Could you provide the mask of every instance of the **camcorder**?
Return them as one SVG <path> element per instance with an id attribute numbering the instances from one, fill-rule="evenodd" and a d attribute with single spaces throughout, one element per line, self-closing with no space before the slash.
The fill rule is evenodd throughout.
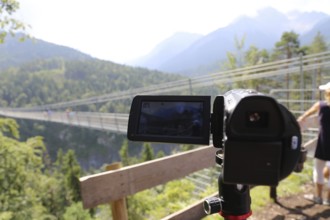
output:
<path id="1" fill-rule="evenodd" d="M 211 96 L 136 96 L 133 100 L 130 112 L 127 135 L 129 140 L 135 141 L 176 143 L 206 145 L 210 144 L 211 136 L 214 147 L 219 148 L 215 156 L 217 164 L 221 165 L 222 169 L 218 182 L 219 186 L 219 198 L 211 198 L 204 203 L 204 209 L 207 214 L 218 212 L 226 218 L 241 216 L 245 217 L 251 214 L 250 207 L 249 185 L 262 185 L 275 186 L 293 171 L 301 171 L 296 169 L 298 162 L 303 164 L 301 152 L 301 134 L 299 125 L 291 112 L 273 98 L 253 90 L 237 89 L 215 97 L 213 104 L 213 110 L 211 114 Z"/>

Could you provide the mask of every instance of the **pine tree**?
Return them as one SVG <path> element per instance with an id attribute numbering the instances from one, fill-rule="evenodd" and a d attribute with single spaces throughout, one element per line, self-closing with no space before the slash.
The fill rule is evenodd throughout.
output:
<path id="1" fill-rule="evenodd" d="M 154 152 L 150 144 L 151 143 L 145 143 L 143 146 L 142 156 L 142 160 L 143 162 L 147 161 L 155 159 L 154 158 Z"/>
<path id="2" fill-rule="evenodd" d="M 63 162 L 63 168 L 65 175 L 65 182 L 68 189 L 67 189 L 73 202 L 77 202 L 81 201 L 80 185 L 79 180 L 79 179 L 81 175 L 81 169 L 79 164 L 75 156 L 75 155 L 74 151 L 70 149 L 68 151 L 64 157 Z"/>

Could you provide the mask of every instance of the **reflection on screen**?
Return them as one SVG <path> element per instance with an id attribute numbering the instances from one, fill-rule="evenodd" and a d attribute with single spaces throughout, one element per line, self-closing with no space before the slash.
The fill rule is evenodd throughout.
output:
<path id="1" fill-rule="evenodd" d="M 190 137 L 202 137 L 203 117 L 203 102 L 194 102 L 152 101 L 143 101 L 141 105 L 141 112 L 139 120 L 138 131 L 139 134 L 155 135 L 160 136 L 167 136 Z"/>

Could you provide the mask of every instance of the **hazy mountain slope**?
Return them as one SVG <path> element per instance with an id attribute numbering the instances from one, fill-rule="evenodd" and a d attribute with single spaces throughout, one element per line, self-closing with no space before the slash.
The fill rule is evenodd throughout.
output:
<path id="1" fill-rule="evenodd" d="M 245 16 L 239 19 L 227 27 L 221 28 L 202 38 L 178 55 L 174 57 L 160 67 L 161 71 L 174 72 L 183 72 L 187 69 L 197 68 L 199 66 L 206 65 L 225 59 L 227 51 L 235 51 L 235 38 L 241 40 L 245 35 L 245 45 L 255 45 L 261 48 L 270 48 L 276 40 L 276 37 L 270 33 L 264 32 L 255 21 L 254 19 Z"/>
<path id="2" fill-rule="evenodd" d="M 174 57 L 181 52 L 191 45 L 193 43 L 202 37 L 202 35 L 181 32 L 177 33 L 176 33 L 172 36 L 159 44 L 147 55 L 129 63 L 130 65 L 137 66 L 141 66 L 146 67 L 152 69 L 156 69 L 160 67 L 164 62 L 173 57 Z"/>
<path id="3" fill-rule="evenodd" d="M 3 44 L 0 44 L 0 69 L 6 68 L 10 66 L 16 66 L 28 62 L 40 59 L 61 58 L 68 60 L 76 60 L 91 59 L 91 56 L 71 48 L 54 44 L 38 39 L 27 39 L 23 42 L 19 42 L 19 39 L 22 35 L 19 34 L 15 37 L 8 36 Z"/>
<path id="4" fill-rule="evenodd" d="M 310 44 L 313 40 L 319 31 L 320 32 L 326 41 L 330 44 L 330 17 L 328 17 L 324 19 L 316 24 L 312 29 L 301 36 L 301 41 L 302 45 Z"/>
<path id="5" fill-rule="evenodd" d="M 289 22 L 289 28 L 293 29 L 295 31 L 300 34 L 304 34 L 309 31 L 313 29 L 318 23 L 327 18 L 330 16 L 326 14 L 321 12 L 305 12 L 303 13 L 295 11 L 288 14 Z"/>

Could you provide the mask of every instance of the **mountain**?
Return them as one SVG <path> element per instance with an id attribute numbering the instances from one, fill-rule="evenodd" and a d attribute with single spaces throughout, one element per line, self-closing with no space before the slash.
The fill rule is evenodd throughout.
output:
<path id="1" fill-rule="evenodd" d="M 178 55 L 168 60 L 161 65 L 159 69 L 166 72 L 179 72 L 183 73 L 187 70 L 211 64 L 225 58 L 226 56 L 226 52 L 235 50 L 235 38 L 239 40 L 245 36 L 245 45 L 256 45 L 263 48 L 271 48 L 272 43 L 276 41 L 276 37 L 270 33 L 264 32 L 252 18 L 244 16 L 237 20 L 235 22 L 228 26 L 217 30 L 200 39 Z"/>
<path id="2" fill-rule="evenodd" d="M 141 66 L 146 67 L 150 69 L 156 69 L 161 65 L 164 60 L 168 60 L 172 57 L 174 57 L 181 52 L 191 45 L 193 43 L 202 37 L 203 36 L 199 34 L 195 34 L 180 32 L 178 32 L 169 38 L 165 40 L 159 44 L 147 55 L 138 59 L 138 60 L 131 61 L 129 64 L 135 66 Z"/>
<path id="3" fill-rule="evenodd" d="M 296 32 L 302 35 L 314 28 L 318 23 L 325 19 L 329 18 L 329 15 L 319 12 L 308 12 L 300 13 L 302 12 L 293 11 L 288 14 L 289 22 L 288 28 L 291 28 Z"/>
<path id="4" fill-rule="evenodd" d="M 68 47 L 62 46 L 44 41 L 39 39 L 31 38 L 27 38 L 22 42 L 20 42 L 20 38 L 25 37 L 21 34 L 18 34 L 14 37 L 8 36 L 3 44 L 0 44 L 0 69 L 4 69 L 10 66 L 17 66 L 23 63 L 41 59 L 60 58 L 67 60 L 81 60 L 92 59 L 92 57 L 77 50 Z"/>
<path id="5" fill-rule="evenodd" d="M 326 41 L 330 42 L 330 17 L 327 17 L 319 22 L 310 30 L 303 35 L 301 37 L 301 44 L 303 45 L 310 44 L 313 40 L 319 31 L 320 32 Z"/>
<path id="6" fill-rule="evenodd" d="M 257 12 L 255 17 L 242 16 L 238 18 L 233 22 L 227 26 L 214 31 L 205 36 L 199 38 L 194 41 L 188 46 L 172 48 L 175 44 L 170 41 L 176 42 L 177 40 L 173 38 L 166 39 L 166 43 L 162 42 L 160 45 L 166 46 L 168 48 L 160 50 L 155 48 L 156 53 L 153 52 L 144 57 L 143 62 L 138 62 L 134 64 L 144 67 L 150 67 L 161 71 L 177 73 L 188 75 L 198 74 L 213 71 L 219 70 L 220 63 L 225 59 L 227 51 L 236 52 L 235 39 L 240 40 L 245 36 L 245 50 L 253 45 L 261 49 L 266 49 L 271 50 L 277 41 L 279 41 L 283 32 L 292 30 L 299 34 L 302 43 L 310 42 L 316 35 L 317 31 L 321 31 L 326 40 L 330 40 L 329 33 L 330 35 L 329 15 L 319 12 L 308 12 L 304 13 L 295 11 L 288 14 L 284 14 L 272 8 L 265 8 Z M 164 51 L 178 51 L 171 54 Z"/>

